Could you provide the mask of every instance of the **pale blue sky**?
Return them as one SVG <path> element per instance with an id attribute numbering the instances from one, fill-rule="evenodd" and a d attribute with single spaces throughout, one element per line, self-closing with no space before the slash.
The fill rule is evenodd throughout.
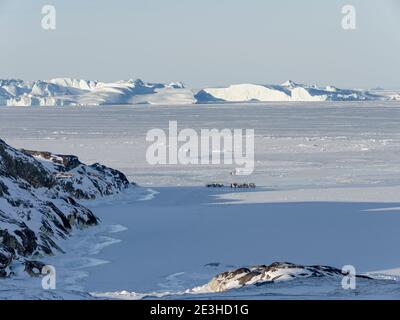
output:
<path id="1" fill-rule="evenodd" d="M 0 0 L 1 60 L 0 78 L 46 79 L 63 76 L 91 79 L 111 80 L 135 78 L 158 82 L 183 81 L 189 86 L 196 87 L 246 82 L 263 83 L 279 83 L 289 79 L 306 83 L 333 84 L 344 87 L 400 87 L 400 0 L 268 0 L 104 0 Z M 57 10 L 57 31 L 44 31 L 41 27 L 41 7 L 46 4 L 54 4 Z M 341 27 L 341 7 L 346 4 L 353 4 L 357 10 L 357 31 L 344 31 Z"/>

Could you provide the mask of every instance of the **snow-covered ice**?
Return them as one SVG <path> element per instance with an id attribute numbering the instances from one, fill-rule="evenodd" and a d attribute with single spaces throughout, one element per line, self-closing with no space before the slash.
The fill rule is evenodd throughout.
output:
<path id="1" fill-rule="evenodd" d="M 101 220 L 100 226 L 88 231 L 79 231 L 65 246 L 67 254 L 53 256 L 50 261 L 58 268 L 59 293 L 42 291 L 37 280 L 5 280 L 2 284 L 1 298 L 14 289 L 14 296 L 52 298 L 68 297 L 85 298 L 121 298 L 126 299 L 149 298 L 255 298 L 259 299 L 280 298 L 397 298 L 399 293 L 398 279 L 400 264 L 398 253 L 400 214 L 400 135 L 398 131 L 400 103 L 375 101 L 371 102 L 352 102 L 240 104 L 165 106 L 123 106 L 49 109 L 45 108 L 0 108 L 0 137 L 14 147 L 77 155 L 85 163 L 100 162 L 123 172 L 142 187 L 109 198 L 86 203 Z M 241 178 L 229 176 L 233 166 L 151 166 L 146 161 L 146 131 L 155 128 L 168 129 L 168 120 L 177 120 L 179 128 L 255 128 L 256 165 L 252 176 Z M 245 266 L 270 264 L 276 261 L 286 261 L 304 265 L 327 265 L 339 268 L 353 264 L 359 274 L 371 274 L 380 279 L 373 282 L 359 279 L 356 291 L 344 291 L 336 279 L 299 279 L 288 282 L 236 289 L 224 293 L 194 292 L 194 288 L 204 285 L 219 273 Z M 229 183 L 233 179 L 244 179 L 257 183 L 255 191 L 234 191 L 229 188 L 208 189 L 203 186 L 208 182 L 219 181 Z M 28 287 L 30 294 L 23 296 L 24 286 Z"/>
<path id="2" fill-rule="evenodd" d="M 298 84 L 292 81 L 288 81 L 280 85 L 235 84 L 224 88 L 205 88 L 196 94 L 196 98 L 202 102 L 226 101 L 233 102 L 247 102 L 251 101 L 274 102 L 302 102 L 306 101 L 311 102 L 334 101 L 354 101 L 373 100 L 388 99 L 388 97 L 383 95 L 373 94 L 367 91 L 357 90 L 350 90 L 340 89 L 332 86 L 322 87 L 315 85 L 311 85 Z"/>
<path id="3" fill-rule="evenodd" d="M 177 105 L 200 103 L 237 102 L 247 102 L 256 101 L 269 102 L 273 101 L 292 102 L 307 101 L 311 102 L 332 101 L 357 101 L 380 100 L 399 100 L 400 96 L 398 91 L 390 91 L 376 90 L 372 93 L 368 90 L 340 89 L 333 86 L 320 87 L 316 85 L 310 85 L 298 84 L 292 81 L 288 81 L 280 85 L 242 84 L 237 84 L 224 88 L 215 88 L 193 89 L 186 88 L 180 81 L 168 84 L 143 82 L 139 79 L 122 80 L 114 82 L 106 82 L 95 80 L 88 80 L 65 78 L 57 78 L 49 80 L 26 81 L 15 79 L 0 79 L 0 105 L 17 106 L 76 106 L 126 104 Z"/>

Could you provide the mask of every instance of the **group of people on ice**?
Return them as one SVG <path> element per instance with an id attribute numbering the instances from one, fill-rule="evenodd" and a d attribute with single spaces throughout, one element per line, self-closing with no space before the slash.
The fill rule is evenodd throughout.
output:
<path id="1" fill-rule="evenodd" d="M 256 187 L 255 183 L 230 183 L 230 188 L 237 189 L 252 189 L 256 188 Z M 207 188 L 221 188 L 225 187 L 225 185 L 221 183 L 211 183 L 206 185 Z"/>

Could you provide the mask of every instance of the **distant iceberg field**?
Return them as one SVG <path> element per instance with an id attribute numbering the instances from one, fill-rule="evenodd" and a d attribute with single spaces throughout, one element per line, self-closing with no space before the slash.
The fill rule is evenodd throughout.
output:
<path id="1" fill-rule="evenodd" d="M 66 78 L 57 78 L 49 80 L 26 81 L 14 79 L 0 80 L 0 105 L 11 106 L 78 106 L 124 104 L 187 105 L 201 103 L 246 102 L 307 102 L 342 101 L 400 100 L 400 94 L 395 92 L 387 93 L 383 91 L 370 92 L 366 90 L 340 89 L 333 86 L 320 87 L 316 85 L 306 85 L 288 81 L 280 85 L 238 84 L 223 87 L 205 88 L 198 90 L 186 88 L 182 82 L 177 82 L 168 84 L 144 82 L 140 79 L 123 80 L 115 82 L 107 82 Z"/>

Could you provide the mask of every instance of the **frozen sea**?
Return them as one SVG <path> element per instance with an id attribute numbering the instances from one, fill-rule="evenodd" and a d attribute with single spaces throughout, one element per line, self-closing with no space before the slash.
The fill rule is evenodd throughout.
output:
<path id="1" fill-rule="evenodd" d="M 86 203 L 102 219 L 102 224 L 88 231 L 79 232 L 63 244 L 68 254 L 48 258 L 57 269 L 58 289 L 55 293 L 42 292 L 37 281 L 7 280 L 0 290 L 0 298 L 12 289 L 17 297 L 45 298 L 60 297 L 86 298 L 101 297 L 130 299 L 158 297 L 187 299 L 196 298 L 312 299 L 381 298 L 399 299 L 400 295 L 400 258 L 398 246 L 400 242 L 400 104 L 388 102 L 355 102 L 351 103 L 291 103 L 170 106 L 118 106 L 50 108 L 0 108 L 0 137 L 12 146 L 77 155 L 85 163 L 100 162 L 122 171 L 141 186 L 118 196 Z M 148 130 L 158 128 L 168 130 L 168 121 L 177 121 L 179 129 L 227 129 L 246 128 L 255 130 L 255 172 L 247 178 L 233 178 L 230 173 L 235 166 L 189 166 L 175 165 L 153 166 L 148 164 L 145 155 L 148 144 L 145 139 Z M 272 263 L 276 261 L 286 261 L 306 265 L 322 264 L 340 268 L 345 265 L 353 265 L 359 273 L 372 273 L 386 280 L 371 282 L 360 281 L 355 291 L 343 291 L 339 282 L 322 280 L 298 281 L 236 290 L 226 293 L 196 295 L 184 294 L 186 290 L 208 282 L 217 273 L 238 267 Z M 233 191 L 229 189 L 205 189 L 205 183 L 217 181 L 228 183 L 236 179 L 244 179 L 258 184 L 254 191 Z"/>

